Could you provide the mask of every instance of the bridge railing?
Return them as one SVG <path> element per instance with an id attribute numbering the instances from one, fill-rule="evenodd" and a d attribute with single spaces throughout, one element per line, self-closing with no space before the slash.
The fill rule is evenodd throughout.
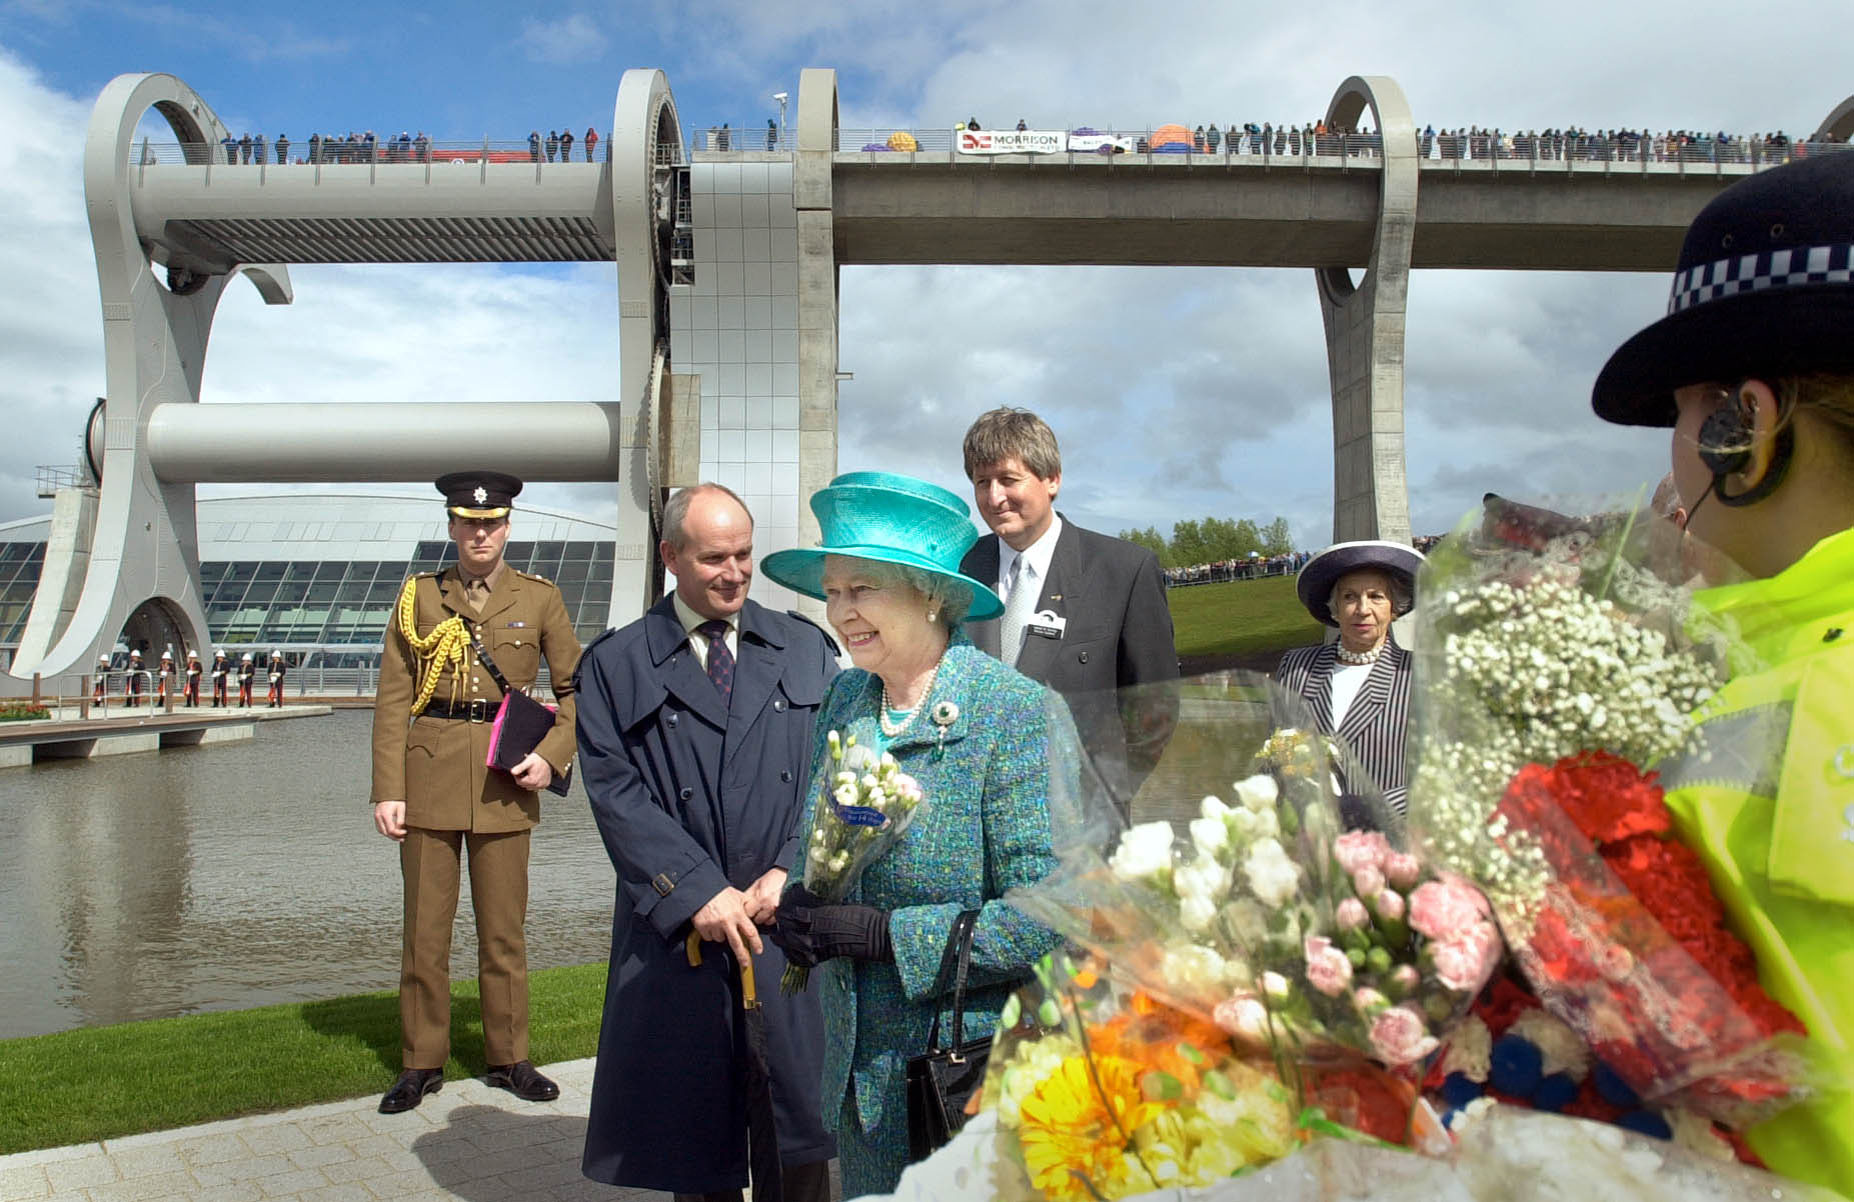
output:
<path id="1" fill-rule="evenodd" d="M 783 130 L 763 125 L 729 123 L 685 127 L 693 149 L 706 151 L 765 152 L 788 152 L 796 149 L 796 131 L 789 128 Z"/>
<path id="2" fill-rule="evenodd" d="M 887 127 L 839 128 L 836 150 L 875 153 L 940 152 L 978 161 L 997 154 L 1162 154 L 1223 163 L 1271 163 L 1277 160 L 1328 159 L 1375 167 L 1383 152 L 1380 136 L 1370 133 L 1314 133 L 1287 129 L 1219 136 L 1216 147 L 1179 126 L 1026 131 L 1038 139 L 1035 149 L 1017 149 L 1016 130 L 968 132 L 986 135 L 962 140 L 960 129 Z M 1836 142 L 1664 136 L 1625 137 L 1424 133 L 1419 136 L 1420 159 L 1433 164 L 1477 164 L 1493 170 L 1628 165 L 1647 170 L 1656 165 L 1696 166 L 1774 165 L 1810 155 L 1846 151 L 1850 145 Z M 604 135 L 590 148 L 578 139 L 568 149 L 523 139 L 347 141 L 343 139 L 240 141 L 209 144 L 141 140 L 131 147 L 131 162 L 146 165 L 308 166 L 313 165 L 478 165 L 486 163 L 609 163 L 612 143 Z M 687 149 L 709 153 L 790 152 L 796 144 L 789 132 L 712 126 L 694 129 L 689 149 L 670 143 L 659 148 L 658 160 L 665 165 L 687 161 Z"/>
<path id="3" fill-rule="evenodd" d="M 146 165 L 171 165 L 296 166 L 300 165 L 389 164 L 477 165 L 486 161 L 547 164 L 610 162 L 610 139 L 604 135 L 590 147 L 577 138 L 565 151 L 557 142 L 550 153 L 545 139 L 536 147 L 526 138 L 515 140 L 480 139 L 468 141 L 449 140 L 349 142 L 344 139 L 295 139 L 205 144 L 140 140 L 131 147 L 131 162 Z"/>
<path id="4" fill-rule="evenodd" d="M 1376 133 L 1323 132 L 1289 129 L 1219 131 L 1213 148 L 1208 134 L 1171 125 L 1133 128 L 1115 126 L 1023 131 L 1041 139 L 1035 150 L 1016 150 L 1016 129 L 968 131 L 989 136 L 961 141 L 962 130 L 942 127 L 840 127 L 835 150 L 876 153 L 952 153 L 974 158 L 1010 153 L 1178 154 L 1229 163 L 1314 158 L 1372 160 L 1382 158 L 1382 140 Z M 1811 154 L 1847 150 L 1844 143 L 1682 135 L 1570 135 L 1458 133 L 1450 132 L 1419 135 L 1420 157 L 1431 162 L 1478 163 L 1492 167 L 1552 164 L 1597 164 L 1772 165 Z M 720 125 L 695 128 L 691 149 L 702 152 L 742 153 L 793 148 L 789 138 Z"/>

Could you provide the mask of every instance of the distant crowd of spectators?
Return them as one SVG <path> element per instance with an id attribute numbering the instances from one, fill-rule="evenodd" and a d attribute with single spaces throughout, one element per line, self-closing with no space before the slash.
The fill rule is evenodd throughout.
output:
<path id="1" fill-rule="evenodd" d="M 531 131 L 528 140 L 531 160 L 537 163 L 542 162 L 544 153 L 546 162 L 571 162 L 575 137 L 569 128 L 557 131 L 550 130 L 544 140 L 538 131 Z M 598 146 L 601 140 L 596 128 L 589 125 L 580 141 L 585 162 L 594 162 Z M 611 152 L 607 140 L 607 158 Z"/>
<path id="2" fill-rule="evenodd" d="M 1311 552 L 1302 550 L 1276 555 L 1227 560 L 1181 567 L 1163 569 L 1167 587 L 1226 582 L 1289 574 L 1298 571 L 1311 556 Z"/>
<path id="3" fill-rule="evenodd" d="M 1624 129 L 1589 130 L 1573 128 L 1511 132 L 1474 126 L 1437 130 L 1430 124 L 1418 134 L 1421 159 L 1460 160 L 1759 163 L 1785 161 L 1815 147 L 1846 144 L 1823 134 L 1799 145 L 1781 131 L 1743 135 L 1674 129 L 1657 133 Z M 1190 130 L 1188 151 L 1213 155 L 1378 157 L 1383 153 L 1380 133 L 1315 121 L 1294 125 L 1248 122 L 1220 127 L 1214 122 Z M 311 134 L 299 163 L 431 162 L 433 140 L 422 130 L 380 140 L 369 130 L 345 135 Z M 532 131 L 527 138 L 529 157 L 534 163 L 572 161 L 576 140 L 585 162 L 596 162 L 602 140 L 608 162 L 611 143 L 590 126 L 577 140 L 571 129 Z M 240 164 L 289 163 L 292 142 L 286 133 L 271 142 L 262 134 L 245 134 L 237 139 L 228 134 L 221 141 L 225 163 Z M 745 140 L 725 123 L 708 131 L 707 146 L 716 150 L 746 149 Z M 1183 146 L 1183 127 L 1163 126 L 1168 150 Z M 780 131 L 770 118 L 764 136 L 768 151 L 779 145 Z M 1155 151 L 1154 138 L 1140 134 L 1136 148 L 1139 153 Z M 980 130 L 977 118 L 957 123 L 959 130 Z M 1027 128 L 1021 117 L 1015 128 Z"/>
<path id="4" fill-rule="evenodd" d="M 1279 555 L 1228 560 L 1162 569 L 1167 588 L 1214 583 L 1222 583 L 1298 573 L 1312 555 L 1311 551 L 1299 550 Z M 1445 536 L 1440 533 L 1412 538 L 1412 545 L 1426 556 Z"/>
<path id="5" fill-rule="evenodd" d="M 313 133 L 306 142 L 306 154 L 292 160 L 290 154 L 293 144 L 287 134 L 279 134 L 272 143 L 262 132 L 234 138 L 228 133 L 220 142 L 225 163 L 237 165 L 275 164 L 426 163 L 432 161 L 433 140 L 422 130 L 379 139 L 373 130 L 350 131 L 345 135 Z M 550 130 L 545 138 L 536 130 L 528 136 L 529 158 L 534 162 L 570 162 L 576 138 L 570 130 Z M 609 139 L 602 139 L 596 128 L 589 126 L 579 142 L 585 162 L 595 162 L 601 142 L 605 142 L 607 160 L 610 154 Z M 519 157 L 519 151 L 508 152 Z"/>
<path id="6" fill-rule="evenodd" d="M 1537 161 L 1716 162 L 1754 163 L 1793 158 L 1794 142 L 1781 130 L 1748 136 L 1673 129 L 1656 133 L 1626 129 L 1588 130 L 1576 128 L 1508 132 L 1477 127 L 1438 131 L 1427 125 L 1420 136 L 1420 157 L 1432 158 L 1432 147 L 1440 159 L 1521 159 Z M 1823 135 L 1810 144 L 1829 145 L 1835 140 Z"/>
<path id="7" fill-rule="evenodd" d="M 1542 161 L 1764 162 L 1788 160 L 1804 150 L 1781 130 L 1744 135 L 1686 130 L 1647 131 L 1624 129 L 1588 130 L 1576 127 L 1514 132 L 1473 126 L 1440 130 L 1428 125 L 1419 134 L 1420 158 L 1450 160 L 1519 159 Z M 1238 155 L 1379 157 L 1382 153 L 1382 135 L 1371 130 L 1327 124 L 1323 119 L 1295 125 L 1253 122 L 1199 125 L 1191 132 L 1191 149 L 1198 153 Z M 1818 135 L 1803 145 L 1846 144 L 1827 135 Z M 981 129 L 976 117 L 956 124 L 956 130 Z M 1142 135 L 1136 151 L 1143 154 L 1154 149 Z M 1027 128 L 1020 117 L 1016 129 Z"/>
<path id="8" fill-rule="evenodd" d="M 312 133 L 307 142 L 307 155 L 293 161 L 305 163 L 430 162 L 431 140 L 421 129 L 415 134 L 404 131 L 381 142 L 372 130 L 357 132 L 352 130 L 346 135 Z M 269 154 L 274 153 L 274 163 L 281 165 L 290 163 L 291 140 L 287 134 L 279 134 L 273 143 L 268 143 L 262 132 L 234 139 L 229 133 L 220 141 L 226 163 L 249 165 L 270 163 Z"/>

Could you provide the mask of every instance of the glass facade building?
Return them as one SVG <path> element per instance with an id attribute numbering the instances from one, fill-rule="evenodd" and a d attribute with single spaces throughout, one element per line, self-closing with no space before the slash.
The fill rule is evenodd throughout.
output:
<path id="1" fill-rule="evenodd" d="M 455 561 L 440 498 L 294 493 L 200 499 L 198 506 L 202 597 L 213 646 L 233 650 L 282 650 L 294 666 L 339 668 L 376 666 L 390 612 L 408 575 L 439 570 Z M 606 629 L 616 532 L 612 524 L 517 505 L 504 558 L 511 567 L 548 578 L 558 584 L 582 645 Z M 0 524 L 0 649 L 10 654 L 19 645 L 42 568 L 51 521 L 49 516 Z"/>

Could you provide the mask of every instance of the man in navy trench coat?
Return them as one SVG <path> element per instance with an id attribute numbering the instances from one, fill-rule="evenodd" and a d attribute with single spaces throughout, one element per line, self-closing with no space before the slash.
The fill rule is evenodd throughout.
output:
<path id="1" fill-rule="evenodd" d="M 765 1019 L 785 1194 L 789 1202 L 827 1202 L 834 1142 L 823 1126 L 820 1099 L 824 1030 L 816 995 L 780 993 L 784 956 L 758 929 L 770 925 L 791 864 L 802 863 L 796 830 L 814 742 L 813 721 L 836 664 L 829 638 L 815 625 L 746 600 L 752 573 L 752 520 L 738 498 L 720 486 L 702 485 L 675 495 L 665 509 L 660 554 L 676 580 L 676 590 L 627 627 L 609 632 L 586 648 L 577 673 L 579 747 L 585 786 L 618 878 L 609 975 L 582 1170 L 593 1180 L 693 1197 L 738 1198 L 747 1180 L 747 1116 L 740 1084 L 745 1050 L 736 955 L 752 953 Z M 700 966 L 691 966 L 684 944 L 692 928 L 704 939 Z"/>

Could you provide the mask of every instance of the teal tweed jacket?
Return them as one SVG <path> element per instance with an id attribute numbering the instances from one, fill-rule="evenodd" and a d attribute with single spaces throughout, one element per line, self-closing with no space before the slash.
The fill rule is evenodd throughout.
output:
<path id="1" fill-rule="evenodd" d="M 1007 997 L 1060 938 L 1001 900 L 1007 890 L 1041 881 L 1056 868 L 1049 803 L 1051 724 L 1060 742 L 1075 739 L 1066 708 L 1049 690 L 975 647 L 956 631 L 927 701 L 909 728 L 888 746 L 901 768 L 921 782 L 926 800 L 897 844 L 867 867 L 851 899 L 889 912 L 894 961 L 879 963 L 836 958 L 813 970 L 813 987 L 821 989 L 826 1039 L 821 1098 L 826 1122 L 834 1131 L 853 1077 L 857 1117 L 873 1141 L 906 1145 L 905 1062 L 925 1049 L 935 1014 L 941 1015 L 941 1043 L 951 1041 L 951 996 L 934 991 L 951 924 L 962 910 L 978 909 L 965 1007 L 965 1038 L 989 1035 Z M 825 795 L 826 736 L 831 729 L 878 747 L 882 681 L 864 670 L 849 670 L 835 678 L 819 712 L 808 800 L 800 827 L 807 847 L 819 799 Z M 944 728 L 931 721 L 933 708 L 947 702 L 957 706 L 957 718 Z M 1071 757 L 1055 756 L 1059 771 Z"/>

